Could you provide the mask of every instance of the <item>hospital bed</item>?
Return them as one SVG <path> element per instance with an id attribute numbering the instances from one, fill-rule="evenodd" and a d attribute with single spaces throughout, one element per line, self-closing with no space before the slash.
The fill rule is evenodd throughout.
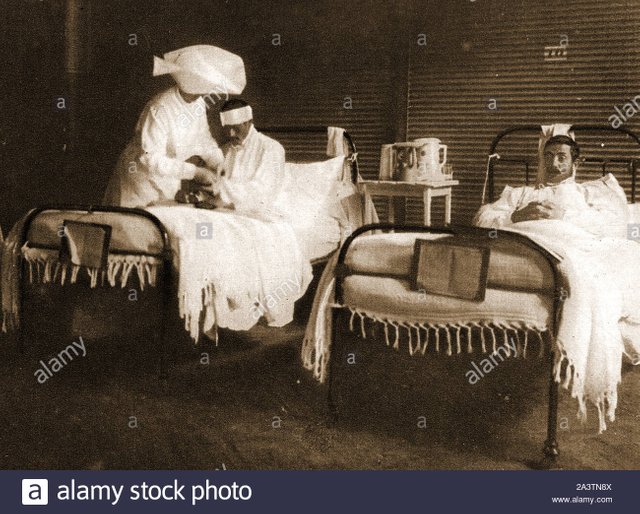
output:
<path id="1" fill-rule="evenodd" d="M 546 349 L 549 369 L 547 435 L 543 450 L 545 468 L 554 464 L 559 454 L 557 439 L 558 409 L 558 384 L 554 379 L 554 344 L 563 297 L 571 291 L 559 271 L 557 257 L 523 235 L 506 231 L 464 226 L 435 227 L 377 224 L 361 227 L 347 239 L 340 249 L 335 270 L 335 286 L 330 339 L 330 353 L 316 358 L 316 378 L 327 381 L 329 408 L 335 417 L 339 411 L 335 381 L 338 368 L 332 355 L 341 355 L 343 341 L 336 337 L 340 314 L 348 314 L 350 328 L 366 338 L 366 326 L 383 326 L 387 345 L 397 349 L 407 347 L 410 355 L 423 355 L 436 349 L 451 354 L 465 352 L 473 356 L 502 344 L 508 340 L 517 341 L 516 355 L 526 352 L 527 341 L 538 343 L 541 352 Z M 490 251 L 484 300 L 475 301 L 417 291 L 415 283 L 415 240 L 432 239 L 443 238 Z M 576 125 L 572 128 L 581 147 L 582 161 L 577 181 L 613 171 L 629 197 L 630 222 L 640 223 L 636 205 L 636 172 L 640 146 L 640 138 L 630 130 L 608 127 Z M 490 145 L 485 188 L 488 203 L 494 201 L 498 186 L 528 184 L 535 178 L 540 126 L 518 126 L 500 132 Z"/>
<path id="2" fill-rule="evenodd" d="M 46 205 L 31 210 L 21 221 L 17 248 L 23 249 L 19 263 L 14 262 L 16 285 L 16 305 L 18 325 L 17 342 L 20 349 L 24 349 L 26 328 L 34 321 L 41 322 L 40 313 L 32 313 L 25 304 L 27 297 L 24 293 L 26 285 L 36 280 L 42 286 L 55 287 L 63 272 L 56 259 L 61 247 L 61 228 L 66 221 L 71 220 L 110 227 L 111 232 L 107 266 L 87 276 L 83 270 L 76 270 L 73 282 L 102 290 L 110 284 L 119 288 L 156 289 L 160 292 L 161 321 L 155 335 L 160 361 L 161 376 L 166 378 L 168 341 L 167 328 L 168 318 L 175 307 L 175 269 L 172 265 L 172 251 L 170 235 L 161 221 L 148 210 L 108 206 Z M 261 132 L 273 134 L 280 140 L 287 151 L 287 162 L 306 163 L 310 157 L 320 162 L 325 156 L 327 126 L 308 126 L 304 127 L 260 127 Z M 322 266 L 339 247 L 340 237 L 339 227 L 326 225 L 313 227 L 319 233 L 333 233 L 332 240 L 323 240 L 309 249 L 309 256 L 312 266 Z M 343 136 L 348 153 L 344 160 L 345 172 L 355 184 L 359 173 L 356 148 L 350 135 L 345 131 Z M 28 264 L 24 252 L 31 252 L 43 258 L 41 265 Z"/>

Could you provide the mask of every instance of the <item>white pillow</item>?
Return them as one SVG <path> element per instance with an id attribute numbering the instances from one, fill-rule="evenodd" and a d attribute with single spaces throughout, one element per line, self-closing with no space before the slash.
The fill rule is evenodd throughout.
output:
<path id="1" fill-rule="evenodd" d="M 340 219 L 340 203 L 345 160 L 342 155 L 325 161 L 306 163 L 285 163 L 283 184 L 275 204 L 276 208 L 285 220 L 291 224 L 303 251 L 310 259 L 322 256 L 339 244 L 341 236 Z"/>
<path id="2" fill-rule="evenodd" d="M 636 224 L 640 224 L 640 203 L 635 203 L 633 204 L 628 204 L 628 211 L 629 215 L 628 222 L 631 223 Z"/>
<path id="3" fill-rule="evenodd" d="M 614 216 L 614 221 L 606 228 L 606 232 L 600 235 L 626 238 L 627 236 L 629 211 L 627 205 L 626 194 L 614 176 L 610 173 L 599 179 L 581 183 L 585 190 L 587 202 L 592 206 L 604 211 Z"/>
<path id="4" fill-rule="evenodd" d="M 315 217 L 332 213 L 338 194 L 338 185 L 341 181 L 344 169 L 344 157 L 340 156 L 325 161 L 306 163 L 285 163 L 285 178 L 279 195 L 276 201 L 276 205 L 286 218 L 293 222 L 312 221 Z"/>

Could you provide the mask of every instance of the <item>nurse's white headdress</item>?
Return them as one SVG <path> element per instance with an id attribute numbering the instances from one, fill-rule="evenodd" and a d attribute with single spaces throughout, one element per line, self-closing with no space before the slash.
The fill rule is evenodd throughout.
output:
<path id="1" fill-rule="evenodd" d="M 194 45 L 163 54 L 163 58 L 154 57 L 154 63 L 153 76 L 171 74 L 181 90 L 188 94 L 205 95 L 212 93 L 231 95 L 242 93 L 246 85 L 246 80 L 244 64 L 242 58 L 221 48 L 208 45 Z"/>

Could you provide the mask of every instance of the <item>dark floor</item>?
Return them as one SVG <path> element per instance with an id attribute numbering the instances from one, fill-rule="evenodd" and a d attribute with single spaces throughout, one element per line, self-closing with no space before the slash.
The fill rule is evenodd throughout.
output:
<path id="1" fill-rule="evenodd" d="M 300 364 L 299 351 L 303 328 L 301 321 L 282 329 L 259 327 L 245 334 L 224 333 L 218 348 L 204 344 L 196 348 L 177 335 L 179 350 L 168 382 L 162 383 L 157 376 L 158 348 L 143 331 L 146 315 L 134 314 L 135 324 L 120 325 L 120 335 L 106 337 L 99 332 L 119 324 L 90 322 L 84 317 L 95 314 L 89 302 L 78 297 L 81 307 L 76 309 L 70 331 L 83 334 L 88 356 L 78 357 L 41 385 L 34 376 L 40 360 L 49 358 L 76 339 L 45 329 L 43 334 L 26 338 L 30 349 L 21 356 L 12 341 L 2 339 L 4 359 L 0 363 L 0 413 L 0 469 L 32 468 L 147 469 L 520 469 L 534 468 L 540 457 L 546 427 L 547 361 L 534 357 L 504 362 L 473 386 L 464 377 L 472 362 L 468 356 L 429 355 L 411 358 L 403 351 L 397 352 L 375 339 L 362 340 L 342 331 L 346 352 L 355 354 L 354 365 L 341 358 L 337 388 L 341 415 L 336 425 L 328 423 L 324 387 L 318 386 Z M 575 419 L 576 404 L 565 390 L 561 392 L 559 437 L 562 467 L 585 469 L 640 469 L 640 369 L 624 367 L 616 420 L 604 434 L 598 436 L 596 412 L 591 408 L 586 426 Z M 210 355 L 210 364 L 203 364 L 203 351 Z M 54 328 L 69 327 L 61 321 Z"/>

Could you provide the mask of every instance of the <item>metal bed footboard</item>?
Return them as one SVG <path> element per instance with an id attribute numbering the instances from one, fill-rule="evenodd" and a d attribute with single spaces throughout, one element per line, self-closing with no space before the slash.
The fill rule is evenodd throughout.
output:
<path id="1" fill-rule="evenodd" d="M 150 221 L 157 230 L 162 242 L 162 251 L 160 255 L 156 253 L 143 253 L 139 254 L 154 257 L 160 257 L 162 261 L 161 283 L 162 291 L 161 300 L 162 304 L 161 325 L 159 333 L 160 361 L 160 379 L 166 379 L 168 375 L 167 364 L 167 350 L 168 346 L 167 319 L 171 303 L 172 282 L 173 278 L 172 261 L 172 254 L 168 232 L 160 220 L 149 212 L 142 209 L 115 206 L 59 205 L 45 205 L 31 210 L 26 216 L 20 238 L 20 249 L 26 243 L 31 225 L 38 215 L 46 211 L 79 211 L 89 213 L 102 212 L 128 214 L 142 217 Z M 24 314 L 24 296 L 23 291 L 26 272 L 26 260 L 21 257 L 21 264 L 18 270 L 19 276 L 19 299 L 18 313 L 20 324 L 17 341 L 19 350 L 23 353 L 25 346 L 24 340 L 26 321 Z"/>
<path id="2" fill-rule="evenodd" d="M 547 332 L 550 336 L 546 342 L 554 343 L 557 332 L 558 317 L 561 309 L 562 289 L 562 278 L 558 268 L 558 261 L 552 254 L 525 236 L 515 233 L 499 230 L 465 226 L 432 227 L 419 225 L 401 225 L 386 223 L 365 225 L 356 230 L 345 242 L 339 251 L 336 271 L 335 290 L 335 304 L 343 306 L 343 282 L 346 277 L 354 273 L 344 264 L 347 254 L 354 240 L 363 234 L 374 231 L 386 231 L 449 234 L 462 237 L 468 236 L 483 237 L 490 243 L 495 238 L 510 239 L 525 245 L 542 255 L 548 263 L 553 273 L 553 309 L 550 325 Z M 550 467 L 554 465 L 559 455 L 557 437 L 559 384 L 555 380 L 553 371 L 554 365 L 553 344 L 548 344 L 548 357 L 550 361 L 548 398 L 547 434 L 543 449 L 544 458 L 543 466 Z M 327 399 L 329 409 L 333 417 L 338 415 L 338 407 L 334 396 L 335 358 L 330 358 L 327 384 L 328 382 Z M 331 353 L 336 356 L 338 341 L 336 337 L 338 316 L 343 307 L 334 307 L 332 313 Z"/>

